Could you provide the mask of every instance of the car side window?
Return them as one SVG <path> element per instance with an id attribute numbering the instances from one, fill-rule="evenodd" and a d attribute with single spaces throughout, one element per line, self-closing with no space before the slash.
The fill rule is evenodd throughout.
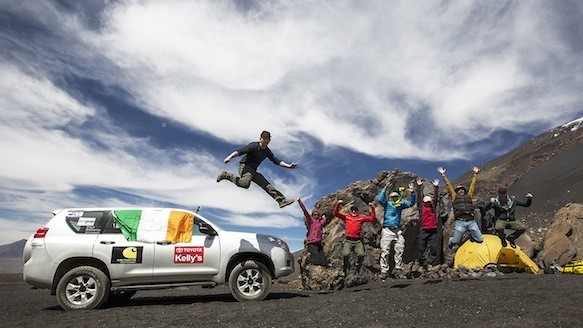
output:
<path id="1" fill-rule="evenodd" d="M 109 215 L 109 211 L 70 211 L 66 217 L 66 223 L 71 229 L 77 233 L 84 234 L 97 234 L 101 233 L 104 225 L 108 219 Z"/>
<path id="2" fill-rule="evenodd" d="M 120 228 L 117 224 L 114 219 L 114 216 L 112 212 L 108 212 L 108 218 L 105 223 L 103 230 L 103 234 L 120 234 L 122 233 Z"/>

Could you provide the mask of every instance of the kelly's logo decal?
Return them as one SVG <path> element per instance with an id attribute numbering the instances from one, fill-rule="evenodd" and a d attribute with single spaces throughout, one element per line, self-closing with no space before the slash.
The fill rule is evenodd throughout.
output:
<path id="1" fill-rule="evenodd" d="M 113 247 L 112 252 L 111 264 L 131 264 L 142 263 L 142 259 L 143 247 L 139 246 L 140 247 L 134 246 L 128 247 Z"/>
<path id="2" fill-rule="evenodd" d="M 174 264 L 189 264 L 204 263 L 204 247 L 200 246 L 189 246 L 187 247 L 175 247 L 174 252 Z"/>

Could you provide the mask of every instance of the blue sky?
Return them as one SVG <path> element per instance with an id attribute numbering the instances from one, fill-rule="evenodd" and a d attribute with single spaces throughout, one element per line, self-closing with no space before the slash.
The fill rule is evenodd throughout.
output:
<path id="1" fill-rule="evenodd" d="M 300 249 L 306 232 L 298 205 L 282 209 L 256 185 L 245 191 L 225 182 L 217 184 L 214 178 L 223 169 L 235 172 L 239 158 L 226 165 L 222 160 L 234 150 L 258 138 L 262 130 L 272 131 L 271 149 L 281 160 L 299 162 L 298 170 L 288 170 L 264 161 L 259 170 L 288 197 L 302 197 L 310 209 L 323 195 L 342 189 L 351 182 L 374 178 L 378 171 L 399 168 L 432 179 L 438 177 L 435 167 L 445 165 L 451 178 L 500 155 L 547 130 L 583 116 L 583 3 L 574 1 L 141 1 L 0 1 L 0 161 L 0 245 L 27 237 L 49 219 L 52 209 L 83 206 L 173 206 L 193 209 L 201 205 L 201 214 L 229 229 L 275 234 L 287 240 L 293 250 Z"/>

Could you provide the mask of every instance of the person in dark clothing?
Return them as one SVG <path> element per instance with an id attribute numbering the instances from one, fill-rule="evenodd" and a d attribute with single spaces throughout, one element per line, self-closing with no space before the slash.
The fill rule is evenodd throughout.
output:
<path id="1" fill-rule="evenodd" d="M 503 187 L 498 190 L 498 198 L 492 198 L 490 202 L 486 203 L 485 207 L 485 211 L 492 209 L 494 209 L 495 224 L 495 230 L 501 241 L 503 247 L 507 247 L 507 244 L 504 229 L 510 229 L 514 231 L 508 236 L 508 241 L 513 249 L 516 247 L 515 241 L 520 235 L 526 231 L 526 224 L 516 220 L 515 215 L 516 206 L 528 207 L 531 205 L 533 196 L 530 192 L 526 194 L 527 200 L 523 201 L 518 200 L 513 196 L 508 196 L 506 188 Z"/>
<path id="2" fill-rule="evenodd" d="M 436 246 L 438 233 L 437 228 L 437 218 L 435 209 L 436 207 L 436 199 L 428 195 L 423 197 L 423 190 L 421 178 L 417 178 L 416 183 L 417 181 L 419 199 L 422 199 L 421 204 L 418 204 L 421 220 L 421 227 L 419 233 L 419 264 L 422 266 L 433 265 L 437 255 L 436 252 Z M 439 180 L 435 179 L 433 182 L 434 189 L 433 193 L 434 197 L 438 197 L 438 190 Z"/>
<path id="3" fill-rule="evenodd" d="M 307 250 L 310 255 L 306 260 L 306 264 L 312 264 L 322 266 L 327 266 L 328 263 L 323 250 L 322 239 L 322 230 L 327 221 L 327 217 L 323 214 L 320 218 L 315 208 L 310 215 L 300 198 L 296 199 L 304 214 L 304 219 L 307 229 L 307 235 L 306 242 Z"/>
<path id="4" fill-rule="evenodd" d="M 475 166 L 473 169 L 474 174 L 470 184 L 469 191 L 464 185 L 459 185 L 454 188 L 445 174 L 445 169 L 440 166 L 437 170 L 442 176 L 448 190 L 454 212 L 455 222 L 454 234 L 449 240 L 449 247 L 459 246 L 463 235 L 466 231 L 470 233 L 472 242 L 483 243 L 483 236 L 474 218 L 474 208 L 473 198 L 478 176 L 479 168 Z"/>
<path id="5" fill-rule="evenodd" d="M 350 212 L 346 214 L 340 213 L 339 208 L 343 201 L 339 199 L 333 210 L 333 215 L 345 222 L 345 240 L 342 251 L 345 277 L 347 275 L 350 268 L 349 256 L 352 251 L 356 253 L 358 258 L 356 272 L 358 273 L 362 264 L 365 255 L 364 250 L 364 246 L 361 239 L 361 234 L 362 224 L 366 222 L 372 222 L 376 220 L 376 212 L 373 203 L 369 203 L 371 215 L 369 216 L 359 213 L 358 208 L 355 204 L 352 204 L 350 208 Z"/>
<path id="6" fill-rule="evenodd" d="M 223 170 L 218 176 L 216 180 L 218 182 L 227 179 L 239 187 L 247 189 L 252 182 L 256 183 L 278 202 L 280 209 L 293 203 L 294 199 L 286 199 L 283 194 L 272 186 L 261 173 L 257 172 L 257 168 L 265 158 L 269 158 L 274 164 L 283 167 L 293 169 L 297 168 L 297 163 L 293 162 L 289 164 L 275 157 L 271 150 L 267 147 L 271 139 L 270 131 L 262 131 L 259 142 L 252 142 L 240 149 L 232 153 L 224 159 L 224 163 L 228 163 L 233 158 L 239 156 L 243 156 L 240 162 L 238 170 L 240 176 L 238 177 L 233 174 Z"/>

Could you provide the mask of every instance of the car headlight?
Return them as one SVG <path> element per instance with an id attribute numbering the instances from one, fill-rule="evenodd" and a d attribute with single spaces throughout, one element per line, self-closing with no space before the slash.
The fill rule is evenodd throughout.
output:
<path id="1" fill-rule="evenodd" d="M 287 244 L 287 243 L 280 239 L 275 237 L 270 236 L 269 235 L 267 239 L 271 242 L 272 242 L 283 248 L 287 251 L 289 252 L 289 248 Z"/>

